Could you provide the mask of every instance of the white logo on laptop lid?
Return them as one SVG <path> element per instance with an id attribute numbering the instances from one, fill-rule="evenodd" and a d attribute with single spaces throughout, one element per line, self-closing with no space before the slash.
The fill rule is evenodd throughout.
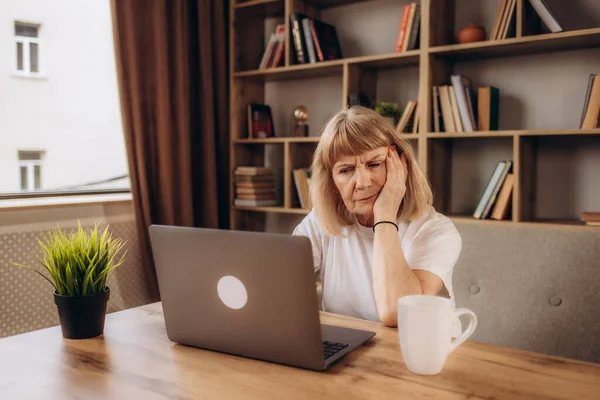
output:
<path id="1" fill-rule="evenodd" d="M 247 302 L 247 291 L 244 285 L 238 278 L 228 275 L 230 276 L 225 276 L 220 279 L 217 286 L 218 295 L 222 302 L 228 307 L 235 310 L 243 308 Z"/>

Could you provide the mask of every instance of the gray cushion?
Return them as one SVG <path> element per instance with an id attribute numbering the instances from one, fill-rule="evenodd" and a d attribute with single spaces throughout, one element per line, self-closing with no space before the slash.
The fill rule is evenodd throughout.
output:
<path id="1" fill-rule="evenodd" d="M 471 339 L 483 342 L 600 363 L 600 229 L 556 229 L 533 226 L 481 226 L 469 223 L 456 223 L 463 239 L 463 250 L 454 270 L 453 283 L 457 307 L 471 308 L 478 316 L 478 327 Z"/>

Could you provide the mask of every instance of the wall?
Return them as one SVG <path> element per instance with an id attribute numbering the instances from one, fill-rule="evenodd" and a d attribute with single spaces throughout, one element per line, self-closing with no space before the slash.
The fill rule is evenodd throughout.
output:
<path id="1" fill-rule="evenodd" d="M 127 168 L 119 104 L 111 23 L 110 1 L 42 0 L 3 0 L 0 4 L 0 47 L 4 56 L 0 58 L 0 157 L 0 192 L 14 192 L 19 190 L 18 150 L 46 150 L 42 170 L 42 186 L 46 189 L 91 182 L 126 174 Z M 14 20 L 39 24 L 41 78 L 28 78 L 14 75 Z"/>
<path id="2" fill-rule="evenodd" d="M 17 267 L 10 263 L 14 262 L 35 265 L 35 254 L 38 248 L 37 241 L 42 233 L 59 226 L 63 229 L 69 230 L 75 228 L 79 219 L 84 227 L 92 227 L 99 221 L 103 228 L 107 223 L 114 236 L 127 241 L 125 260 L 124 264 L 117 268 L 109 279 L 111 290 L 111 297 L 108 304 L 108 313 L 145 304 L 150 302 L 143 273 L 133 211 L 130 202 L 125 203 L 98 205 L 84 205 L 44 209 L 34 209 L 19 211 L 0 211 L 0 337 L 11 335 L 58 325 L 58 318 L 50 284 L 32 271 Z"/>

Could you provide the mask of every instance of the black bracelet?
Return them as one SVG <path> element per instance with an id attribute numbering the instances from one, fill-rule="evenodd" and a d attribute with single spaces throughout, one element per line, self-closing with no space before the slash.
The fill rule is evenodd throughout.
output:
<path id="1" fill-rule="evenodd" d="M 394 225 L 396 228 L 398 232 L 399 229 L 397 224 L 391 221 L 380 221 L 376 223 L 375 223 L 372 229 L 373 231 L 374 232 L 375 232 L 375 228 L 378 224 L 387 223 Z"/>

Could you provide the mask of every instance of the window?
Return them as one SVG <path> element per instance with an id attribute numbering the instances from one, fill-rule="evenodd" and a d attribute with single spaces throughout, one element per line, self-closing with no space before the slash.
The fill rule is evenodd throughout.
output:
<path id="1" fill-rule="evenodd" d="M 40 70 L 39 65 L 39 40 L 38 36 L 39 26 L 23 23 L 15 22 L 14 26 L 16 61 L 15 67 L 17 74 L 34 76 L 39 74 Z"/>
<path id="2" fill-rule="evenodd" d="M 40 190 L 42 187 L 41 181 L 42 153 L 41 151 L 18 151 L 19 165 L 20 191 Z"/>
<path id="3" fill-rule="evenodd" d="M 8 40 L 9 57 L 5 57 L 9 73 L 0 75 L 0 99 L 5 99 L 0 108 L 0 200 L 36 198 L 35 203 L 43 203 L 42 196 L 52 197 L 53 205 L 61 196 L 84 195 L 101 200 L 107 194 L 130 193 L 130 182 L 121 114 L 110 1 L 70 1 L 34 2 L 19 0 L 0 0 L 0 30 Z M 41 3 L 51 3 L 51 12 L 41 12 Z M 64 197 L 65 203 L 70 203 L 75 196 Z"/>

